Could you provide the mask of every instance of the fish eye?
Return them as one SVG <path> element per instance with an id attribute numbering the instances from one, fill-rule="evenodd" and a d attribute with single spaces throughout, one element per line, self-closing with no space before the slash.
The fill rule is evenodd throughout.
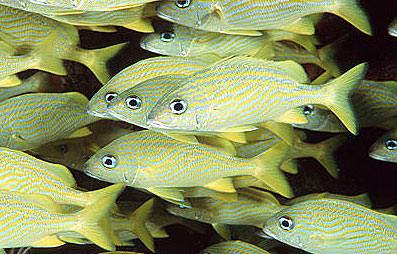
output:
<path id="1" fill-rule="evenodd" d="M 314 106 L 309 104 L 310 105 L 305 105 L 303 109 L 303 114 L 306 115 L 310 115 L 312 114 L 314 110 Z"/>
<path id="2" fill-rule="evenodd" d="M 105 101 L 108 103 L 116 97 L 118 96 L 118 94 L 114 92 L 110 92 L 106 93 L 104 97 L 105 97 Z"/>
<path id="3" fill-rule="evenodd" d="M 389 150 L 397 150 L 397 140 L 395 139 L 390 139 L 386 141 L 386 148 Z"/>
<path id="4" fill-rule="evenodd" d="M 166 42 L 171 42 L 173 41 L 175 37 L 175 33 L 173 32 L 162 32 L 160 35 L 160 37 L 161 41 Z"/>
<path id="5" fill-rule="evenodd" d="M 107 168 L 114 168 L 116 166 L 117 162 L 116 158 L 114 156 L 110 155 L 106 155 L 102 157 L 101 161 L 103 166 Z"/>
<path id="6" fill-rule="evenodd" d="M 177 0 L 175 3 L 175 5 L 179 8 L 186 8 L 190 5 L 191 1 L 189 0 L 181 1 Z"/>
<path id="7" fill-rule="evenodd" d="M 68 149 L 67 150 L 67 145 L 65 144 L 61 144 L 59 147 L 62 153 L 67 153 Z"/>
<path id="8" fill-rule="evenodd" d="M 177 115 L 184 113 L 187 109 L 187 103 L 185 101 L 178 99 L 174 99 L 170 104 L 171 113 L 175 114 L 179 114 Z"/>
<path id="9" fill-rule="evenodd" d="M 286 231 L 291 231 L 294 227 L 294 223 L 292 219 L 288 216 L 283 216 L 279 218 L 279 224 L 282 229 Z"/>
<path id="10" fill-rule="evenodd" d="M 142 101 L 138 96 L 134 95 L 127 97 L 125 101 L 127 107 L 131 109 L 139 109 L 141 107 Z"/>

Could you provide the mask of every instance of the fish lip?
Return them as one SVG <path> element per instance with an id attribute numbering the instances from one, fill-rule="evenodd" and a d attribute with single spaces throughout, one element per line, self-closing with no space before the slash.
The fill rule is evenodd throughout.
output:
<path id="1" fill-rule="evenodd" d="M 154 129 L 172 129 L 172 127 L 170 125 L 164 124 L 160 122 L 153 119 L 148 119 L 147 121 L 147 125 Z"/>
<path id="2" fill-rule="evenodd" d="M 381 156 L 377 154 L 370 153 L 369 156 L 374 159 L 384 161 L 388 161 L 387 158 Z"/>
<path id="3" fill-rule="evenodd" d="M 104 117 L 107 115 L 99 113 L 93 110 L 89 107 L 87 107 L 86 112 L 90 115 L 98 117 Z"/>

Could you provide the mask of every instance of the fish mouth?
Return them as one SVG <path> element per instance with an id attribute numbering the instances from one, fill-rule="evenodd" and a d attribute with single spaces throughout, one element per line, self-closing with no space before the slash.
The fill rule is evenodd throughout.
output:
<path id="1" fill-rule="evenodd" d="M 374 159 L 384 161 L 388 161 L 387 158 L 381 156 L 377 154 L 370 153 L 369 156 Z"/>
<path id="2" fill-rule="evenodd" d="M 88 106 L 86 110 L 88 114 L 93 116 L 100 117 L 106 117 L 106 115 L 102 113 L 99 113 L 93 110 L 89 107 Z"/>
<path id="3" fill-rule="evenodd" d="M 172 129 L 172 127 L 171 126 L 160 122 L 153 119 L 148 119 L 147 121 L 147 125 L 154 129 Z"/>

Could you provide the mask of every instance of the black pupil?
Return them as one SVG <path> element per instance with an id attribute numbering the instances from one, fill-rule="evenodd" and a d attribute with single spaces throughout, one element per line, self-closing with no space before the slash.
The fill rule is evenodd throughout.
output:
<path id="1" fill-rule="evenodd" d="M 282 226 L 286 227 L 287 229 L 290 225 L 289 221 L 285 220 L 282 221 Z"/>
<path id="2" fill-rule="evenodd" d="M 174 109 L 175 111 L 179 111 L 183 110 L 183 104 L 179 102 L 178 101 L 175 105 L 174 103 Z"/>
<path id="3" fill-rule="evenodd" d="M 397 146 L 397 142 L 393 140 L 389 140 L 388 142 L 387 140 L 387 146 L 392 149 L 395 149 Z"/>
<path id="4" fill-rule="evenodd" d="M 66 153 L 67 151 L 67 147 L 64 143 L 63 145 L 60 145 L 60 148 L 61 152 Z"/>
<path id="5" fill-rule="evenodd" d="M 172 39 L 172 37 L 170 33 L 164 33 L 163 36 L 164 39 L 168 40 Z"/>
<path id="6" fill-rule="evenodd" d="M 112 165 L 112 160 L 110 159 L 106 159 L 105 162 L 106 165 Z"/>
<path id="7" fill-rule="evenodd" d="M 129 105 L 133 107 L 137 106 L 138 104 L 136 100 L 137 99 L 132 99 L 129 101 Z"/>
<path id="8" fill-rule="evenodd" d="M 306 114 L 310 114 L 312 112 L 312 108 L 308 106 L 305 106 L 304 109 L 304 113 Z"/>
<path id="9" fill-rule="evenodd" d="M 187 4 L 187 1 L 177 1 L 178 5 L 179 5 L 183 6 Z"/>
<path id="10" fill-rule="evenodd" d="M 115 95 L 111 94 L 110 93 L 107 97 L 107 100 L 110 101 L 115 98 Z"/>

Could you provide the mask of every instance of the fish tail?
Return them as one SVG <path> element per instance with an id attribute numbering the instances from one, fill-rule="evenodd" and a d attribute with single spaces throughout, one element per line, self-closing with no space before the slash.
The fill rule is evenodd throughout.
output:
<path id="1" fill-rule="evenodd" d="M 87 51 L 89 55 L 85 57 L 81 57 L 77 60 L 86 66 L 92 71 L 99 81 L 103 84 L 105 83 L 110 79 L 110 75 L 106 65 L 107 61 L 115 56 L 127 43 L 119 43 L 121 44 L 114 45 L 107 47 L 98 49 L 88 50 L 78 49 L 81 51 Z"/>
<path id="2" fill-rule="evenodd" d="M 350 23 L 358 29 L 364 33 L 368 35 L 372 35 L 373 34 L 370 22 L 368 17 L 363 10 L 359 4 L 357 0 L 337 0 L 337 4 L 336 8 L 333 8 L 330 12 L 336 15 L 341 17 Z"/>
<path id="3" fill-rule="evenodd" d="M 21 84 L 21 80 L 15 75 L 10 75 L 8 76 L 7 76 L 0 78 L 0 87 L 11 87 L 16 86 Z"/>
<path id="4" fill-rule="evenodd" d="M 369 208 L 373 207 L 372 206 L 372 203 L 370 197 L 368 193 L 362 193 L 364 194 L 360 194 L 355 196 L 350 197 L 351 199 L 356 200 L 362 205 L 364 205 Z"/>
<path id="5" fill-rule="evenodd" d="M 87 206 L 91 205 L 97 202 L 105 197 L 120 193 L 124 188 L 124 184 L 122 183 L 117 183 L 119 184 L 115 184 L 108 186 L 108 187 L 93 191 L 87 192 L 88 198 Z"/>
<path id="6" fill-rule="evenodd" d="M 283 161 L 280 167 L 281 170 L 287 173 L 293 174 L 297 174 L 298 172 L 298 168 L 297 163 L 295 159 L 289 159 L 284 161 Z"/>
<path id="7" fill-rule="evenodd" d="M 355 135 L 359 134 L 358 132 L 355 115 L 349 99 L 350 96 L 353 90 L 360 82 L 363 78 L 366 72 L 367 66 L 365 62 L 354 67 L 345 73 L 341 76 L 333 80 L 325 85 L 327 92 L 325 106 L 329 108 L 341 121 L 349 131 Z"/>
<path id="8" fill-rule="evenodd" d="M 148 221 L 154 206 L 154 198 L 151 199 L 147 201 L 137 209 L 130 215 L 128 217 L 129 220 L 131 225 L 131 229 L 133 229 L 133 233 L 141 240 L 150 251 L 154 252 L 154 241 L 152 236 L 146 226 L 146 221 Z"/>
<path id="9" fill-rule="evenodd" d="M 81 234 L 88 239 L 99 246 L 105 249 L 110 251 L 114 251 L 115 247 L 112 240 L 111 231 L 106 225 L 110 225 L 107 223 L 103 223 L 103 220 L 108 218 L 110 210 L 113 206 L 115 201 L 122 189 L 124 189 L 124 184 L 115 184 L 119 187 L 118 191 L 114 191 L 111 195 L 108 195 L 94 203 L 88 206 L 76 214 L 77 218 L 79 219 L 79 223 L 77 223 L 77 227 L 75 231 Z"/>
<path id="10" fill-rule="evenodd" d="M 123 27 L 140 32 L 145 33 L 153 33 L 154 31 L 154 29 L 152 25 L 151 19 L 147 18 L 140 18 L 142 19 L 135 20 L 131 23 L 126 25 L 123 25 Z"/>
<path id="11" fill-rule="evenodd" d="M 256 170 L 253 176 L 260 180 L 270 187 L 276 192 L 286 197 L 290 198 L 294 196 L 291 188 L 286 178 L 282 172 L 279 167 L 283 160 L 286 154 L 288 145 L 282 142 L 280 142 L 261 154 L 253 158 L 254 162 L 256 165 Z"/>
<path id="12" fill-rule="evenodd" d="M 55 33 L 51 36 L 37 48 L 32 52 L 35 58 L 35 64 L 33 68 L 44 71 L 52 73 L 58 75 L 67 75 L 67 72 L 63 64 L 63 60 L 58 58 L 53 50 L 53 45 L 56 44 L 56 38 Z"/>

